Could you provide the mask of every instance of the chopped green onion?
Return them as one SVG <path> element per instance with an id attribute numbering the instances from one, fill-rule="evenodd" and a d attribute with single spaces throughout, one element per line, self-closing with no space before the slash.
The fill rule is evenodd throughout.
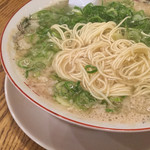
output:
<path id="1" fill-rule="evenodd" d="M 97 72 L 97 67 L 90 65 L 86 65 L 85 68 L 86 72 L 89 73 L 93 73 Z"/>
<path id="2" fill-rule="evenodd" d="M 27 79 L 29 75 L 29 71 L 27 69 L 25 72 L 25 76 Z"/>
<path id="3" fill-rule="evenodd" d="M 41 62 L 37 62 L 34 66 L 34 68 L 38 70 L 43 69 L 47 66 L 45 64 Z"/>
<path id="4" fill-rule="evenodd" d="M 18 66 L 22 68 L 26 68 L 24 69 L 31 67 L 31 59 L 29 58 L 24 58 L 18 61 Z"/>
<path id="5" fill-rule="evenodd" d="M 77 15 L 82 15 L 82 9 L 76 6 L 75 6 L 73 10 L 71 11 L 73 12 Z"/>
<path id="6" fill-rule="evenodd" d="M 56 30 L 52 30 L 51 33 L 51 35 L 60 39 L 61 39 L 61 37 L 58 31 Z M 61 22 L 61 24 L 62 24 L 62 23 Z"/>
<path id="7" fill-rule="evenodd" d="M 103 104 L 108 105 L 108 102 L 106 100 L 102 100 L 101 102 L 102 106 Z"/>
<path id="8" fill-rule="evenodd" d="M 54 90 L 55 96 L 54 94 L 54 98 L 55 98 L 57 102 L 57 97 L 62 98 L 63 101 L 64 99 L 66 103 L 67 102 L 73 104 L 81 109 L 85 110 L 91 108 L 97 101 L 97 99 L 92 96 L 89 92 L 84 90 L 80 85 L 80 84 L 79 80 L 78 82 L 66 81 L 61 81 L 57 83 L 56 84 Z"/>
<path id="9" fill-rule="evenodd" d="M 106 112 L 114 112 L 114 110 L 109 108 L 106 108 Z"/>
<path id="10" fill-rule="evenodd" d="M 124 98 L 122 97 L 110 97 L 110 100 L 113 102 L 122 102 Z"/>

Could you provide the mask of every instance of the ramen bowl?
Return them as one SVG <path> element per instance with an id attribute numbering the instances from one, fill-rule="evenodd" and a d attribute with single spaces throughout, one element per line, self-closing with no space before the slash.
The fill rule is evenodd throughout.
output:
<path id="1" fill-rule="evenodd" d="M 15 53 L 12 36 L 15 32 L 17 30 L 17 26 L 23 17 L 28 17 L 29 15 L 34 13 L 44 8 L 55 4 L 57 2 L 53 0 L 33 0 L 31 1 L 30 1 L 16 12 L 14 16 L 10 19 L 5 28 L 2 35 L 1 40 L 1 60 L 2 64 L 7 76 L 8 76 L 10 80 L 19 92 L 28 100 L 32 102 L 36 105 L 41 109 L 54 116 L 70 123 L 84 127 L 98 130 L 102 130 L 116 132 L 133 132 L 146 131 L 150 130 L 150 122 L 144 123 L 129 124 L 121 123 L 103 122 L 96 121 L 91 118 L 92 119 L 87 119 L 80 116 L 75 115 L 73 114 L 75 113 L 66 111 L 63 109 L 58 107 L 51 103 L 52 102 L 43 98 L 36 92 L 32 89 L 31 90 L 30 85 L 26 84 L 25 79 L 25 78 L 21 76 L 18 70 L 18 67 L 14 58 L 15 57 Z"/>

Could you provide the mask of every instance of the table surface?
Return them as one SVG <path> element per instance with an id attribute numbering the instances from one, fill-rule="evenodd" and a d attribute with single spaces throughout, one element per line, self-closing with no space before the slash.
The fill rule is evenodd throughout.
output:
<path id="1" fill-rule="evenodd" d="M 43 150 L 43 148 L 38 145 L 33 141 L 21 130 L 13 119 L 8 109 L 5 98 L 4 89 L 4 84 L 5 74 L 1 64 L 1 61 L 0 63 L 0 149 L 3 150 L 11 149 L 16 150 Z M 16 11 L 29 1 L 30 0 L 0 0 L 0 37 L 2 33 L 5 26 L 8 21 Z"/>

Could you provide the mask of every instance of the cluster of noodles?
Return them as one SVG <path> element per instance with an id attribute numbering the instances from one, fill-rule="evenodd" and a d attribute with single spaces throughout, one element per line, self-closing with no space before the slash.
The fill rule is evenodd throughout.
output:
<path id="1" fill-rule="evenodd" d="M 100 99 L 106 99 L 110 104 L 109 97 L 112 96 L 129 96 L 133 95 L 137 96 L 139 95 L 150 94 L 150 48 L 145 45 L 141 43 L 136 43 L 130 40 L 122 39 L 114 40 L 113 37 L 114 33 L 121 33 L 124 28 L 120 27 L 120 25 L 124 20 L 117 26 L 116 23 L 111 21 L 106 23 L 86 23 L 88 24 L 80 23 L 76 24 L 73 29 L 69 29 L 67 25 L 60 25 L 56 24 L 51 27 L 60 33 L 61 38 L 53 37 L 49 32 L 50 41 L 54 42 L 61 50 L 61 51 L 57 53 L 53 61 L 52 65 L 57 74 L 62 78 L 67 80 L 76 81 L 80 81 L 82 87 L 90 92 L 95 98 Z M 97 72 L 93 73 L 88 73 L 84 68 L 88 65 L 94 66 L 97 68 Z"/>

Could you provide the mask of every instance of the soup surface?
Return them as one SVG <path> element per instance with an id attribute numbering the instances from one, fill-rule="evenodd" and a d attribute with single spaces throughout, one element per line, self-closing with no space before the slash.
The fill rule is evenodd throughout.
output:
<path id="1" fill-rule="evenodd" d="M 18 31 L 13 37 L 16 53 L 15 59 L 21 74 L 25 77 L 26 84 L 42 97 L 66 111 L 73 113 L 75 115 L 88 120 L 95 120 L 99 122 L 115 122 L 127 124 L 139 122 L 144 123 L 150 121 L 150 84 L 149 86 L 150 78 L 150 47 L 150 20 L 141 9 L 140 11 L 134 11 L 133 4 L 129 1 L 122 1 L 120 2 L 113 2 L 100 6 L 96 6 L 89 4 L 83 8 L 76 7 L 71 8 L 66 4 L 61 4 L 46 8 L 27 17 L 22 19 L 18 26 Z"/>

